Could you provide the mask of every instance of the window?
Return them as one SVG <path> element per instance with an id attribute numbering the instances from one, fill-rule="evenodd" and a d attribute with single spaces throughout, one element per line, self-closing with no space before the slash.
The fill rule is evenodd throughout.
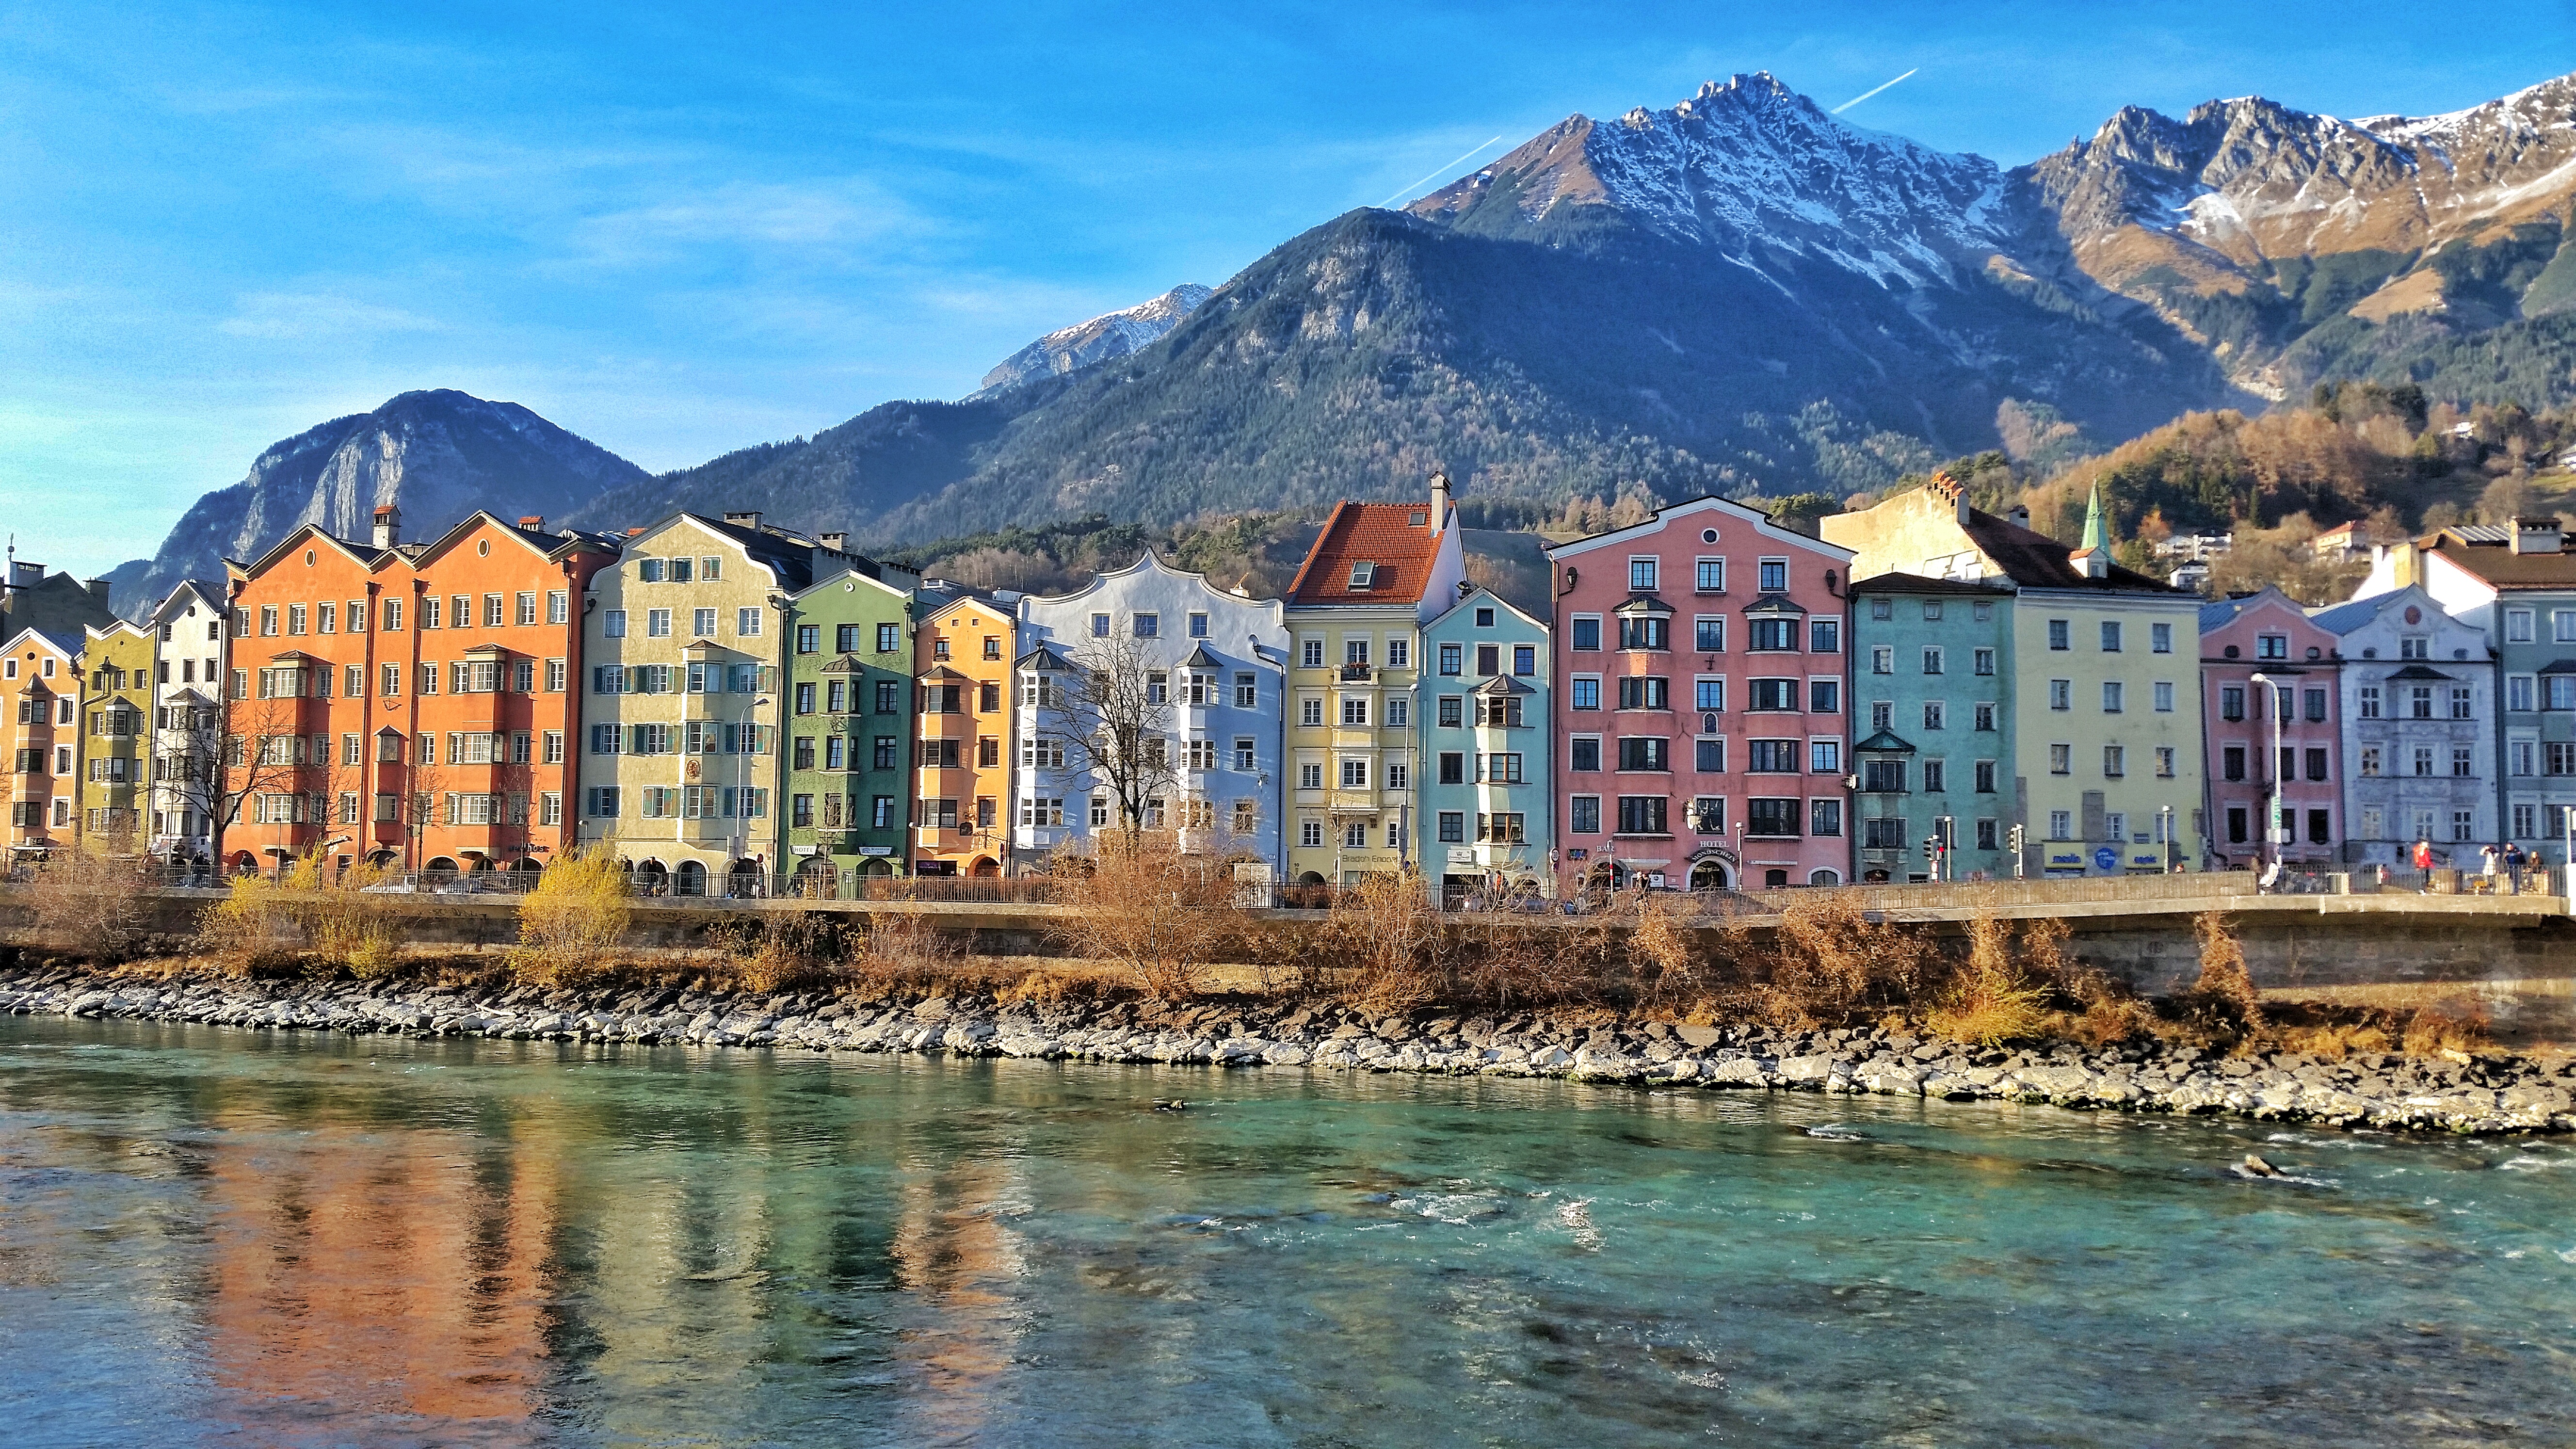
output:
<path id="1" fill-rule="evenodd" d="M 2103 713 L 2121 713 L 2124 709 L 2124 683 L 2119 681 L 2105 681 L 2101 687 Z"/>
<path id="2" fill-rule="evenodd" d="M 1864 793 L 1905 793 L 1907 766 L 1903 759 L 1866 759 L 1861 762 L 1861 788 Z"/>
<path id="3" fill-rule="evenodd" d="M 1944 701 L 1925 701 L 1922 707 L 1922 728 L 1927 731 L 1938 731 L 1944 729 L 1946 715 Z"/>
<path id="4" fill-rule="evenodd" d="M 2555 674 L 2544 676 L 2546 691 L 2546 707 L 2551 710 L 2576 710 L 2576 675 Z"/>
<path id="5" fill-rule="evenodd" d="M 2507 677 L 2507 711 L 2512 712 L 2530 712 L 2536 709 L 2536 696 L 2535 681 L 2532 676 L 2517 675 Z M 2371 695 L 2375 704 L 2375 690 L 2364 691 Z"/>
<path id="6" fill-rule="evenodd" d="M 1464 843 L 1464 813 L 1457 811 L 1441 811 L 1437 817 L 1437 840 L 1443 843 Z"/>
<path id="7" fill-rule="evenodd" d="M 2053 651 L 2063 651 L 2071 648 L 2071 621 L 2063 619 L 2052 619 L 2047 621 L 2048 648 Z"/>
<path id="8" fill-rule="evenodd" d="M 1659 615 L 1622 616 L 1619 621 L 1620 645 L 1621 649 L 1659 651 L 1669 648 L 1669 619 Z"/>
<path id="9" fill-rule="evenodd" d="M 1210 617 L 1206 612 L 1193 612 L 1187 615 L 1187 626 L 1188 636 L 1194 639 L 1205 639 L 1209 637 Z"/>
<path id="10" fill-rule="evenodd" d="M 1479 677 L 1492 678 L 1500 673 L 1500 645 L 1480 644 L 1477 647 L 1477 673 Z"/>
<path id="11" fill-rule="evenodd" d="M 2072 838 L 2072 813 L 2064 810 L 2051 810 L 2049 814 L 2049 838 L 2055 840 L 2064 840 Z"/>
<path id="12" fill-rule="evenodd" d="M 2576 642 L 2576 611 L 2559 610 L 2553 612 L 2553 637 L 2555 642 Z"/>
<path id="13" fill-rule="evenodd" d="M 2412 752 L 2412 774 L 2418 777 L 2429 777 L 2434 775 L 2434 752 L 2432 746 L 2416 746 Z"/>
<path id="14" fill-rule="evenodd" d="M 1861 844 L 1864 849 L 1879 850 L 1902 850 L 1907 846 L 1905 820 L 1901 817 L 1865 817 L 1862 822 Z"/>
<path id="15" fill-rule="evenodd" d="M 1987 677 L 1993 676 L 1996 671 L 1997 651 L 1990 647 L 1980 647 L 1973 650 L 1973 667 L 1975 675 Z"/>
<path id="16" fill-rule="evenodd" d="M 2533 638 L 2534 611 L 2527 609 L 2507 610 L 2505 618 L 2506 626 L 2505 635 L 2507 642 L 2531 642 Z"/>
<path id="17" fill-rule="evenodd" d="M 2517 804 L 2512 807 L 2512 834 L 2518 838 L 2528 838 L 2536 835 L 2537 823 L 2537 811 L 2535 806 L 2528 804 Z"/>
<path id="18" fill-rule="evenodd" d="M 1132 623 L 1133 636 L 1139 638 L 1150 638 L 1159 637 L 1159 612 L 1139 612 L 1133 616 Z"/>
<path id="19" fill-rule="evenodd" d="M 1705 774 L 1725 772 L 1725 752 L 1726 740 L 1722 737 L 1709 737 L 1695 740 L 1695 766 L 1698 772 Z"/>
<path id="20" fill-rule="evenodd" d="M 1975 821 L 1975 849 L 1991 851 L 1999 849 L 1998 821 L 1990 817 L 1981 817 Z"/>
<path id="21" fill-rule="evenodd" d="M 1759 617 L 1748 620 L 1748 647 L 1756 651 L 1795 652 L 1798 647 L 1798 627 L 1795 618 Z"/>
<path id="22" fill-rule="evenodd" d="M 1478 818 L 1478 840 L 1499 844 L 1526 844 L 1525 815 L 1521 812 L 1501 812 L 1489 816 L 1480 814 Z"/>
<path id="23" fill-rule="evenodd" d="M 1596 795 L 1580 795 L 1569 798 L 1568 833 L 1583 834 L 1598 834 L 1601 830 L 1601 798 Z"/>
<path id="24" fill-rule="evenodd" d="M 2455 843 L 2463 843 L 2471 841 L 2474 837 L 2474 813 L 2470 810 L 2453 810 L 2451 817 L 2451 841 Z M 2324 812 L 2314 812 L 2321 816 Z"/>
<path id="25" fill-rule="evenodd" d="M 1840 652 L 1839 639 L 1839 619 L 1826 618 L 1813 620 L 1810 626 L 1810 652 L 1821 654 L 1836 654 Z"/>
<path id="26" fill-rule="evenodd" d="M 1619 709 L 1624 710 L 1669 710 L 1669 679 L 1663 676 L 1624 676 L 1619 681 Z"/>
<path id="27" fill-rule="evenodd" d="M 1670 769 L 1668 739 L 1658 736 L 1624 737 L 1619 739 L 1619 769 L 1625 771 L 1665 771 Z"/>
<path id="28" fill-rule="evenodd" d="M 647 638 L 671 638 L 673 622 L 673 610 L 665 608 L 647 610 Z"/>
<path id="29" fill-rule="evenodd" d="M 2545 773 L 2554 776 L 2576 775 L 2576 743 L 2552 742 L 2545 745 Z"/>
<path id="30" fill-rule="evenodd" d="M 2434 692 L 2432 686 L 2410 686 L 2409 695 L 2409 718 L 2420 720 L 2429 720 L 2433 718 Z"/>
<path id="31" fill-rule="evenodd" d="M 2451 748 L 2450 773 L 2455 778 L 2468 778 L 2473 776 L 2473 749 L 2466 745 L 2455 745 Z M 2310 754 L 2316 768 L 2310 779 L 2324 779 L 2322 769 L 2325 751 L 2313 749 Z"/>
<path id="32" fill-rule="evenodd" d="M 1694 570 L 1694 591 L 1701 593 L 1724 593 L 1725 560 L 1703 558 L 1696 560 Z"/>
<path id="33" fill-rule="evenodd" d="M 1668 835 L 1667 816 L 1667 798 L 1660 796 L 1624 796 L 1618 798 L 1618 833 L 1624 835 Z"/>
<path id="34" fill-rule="evenodd" d="M 1369 717 L 1369 697 L 1362 695 L 1342 696 L 1341 703 L 1340 723 L 1345 727 L 1366 727 Z"/>
<path id="35" fill-rule="evenodd" d="M 1797 740 L 1755 739 L 1748 741 L 1747 771 L 1757 773 L 1797 773 L 1801 770 Z"/>
<path id="36" fill-rule="evenodd" d="M 1369 775 L 1369 761 L 1362 757 L 1344 757 L 1340 763 L 1340 784 L 1342 789 L 1363 789 L 1367 787 Z"/>
<path id="37" fill-rule="evenodd" d="M 2052 743 L 2049 747 L 2050 770 L 2052 774 L 2062 775 L 2071 773 L 2071 745 L 2064 743 Z"/>
<path id="38" fill-rule="evenodd" d="M 1801 801 L 1795 799 L 1755 797 L 1747 801 L 1746 832 L 1752 836 L 1795 838 L 1801 834 Z"/>
<path id="39" fill-rule="evenodd" d="M 1875 675 L 1893 675 L 1894 646 L 1874 646 L 1871 651 L 1871 672 Z"/>
<path id="40" fill-rule="evenodd" d="M 2456 720 L 2467 720 L 2472 718 L 2472 689 L 2466 686 L 2453 686 L 2449 693 L 2449 718 Z M 2322 691 L 2311 691 L 2317 700 L 2317 710 L 2309 717 L 2314 720 L 2322 720 Z"/>
<path id="41" fill-rule="evenodd" d="M 1979 701 L 1973 705 L 1973 728 L 1980 732 L 1993 732 L 1997 729 L 1996 718 L 1996 704 L 1991 701 Z"/>
<path id="42" fill-rule="evenodd" d="M 2511 773 L 2517 776 L 2530 776 L 2536 773 L 2536 753 L 2535 742 L 2528 740 L 2516 740 L 2510 744 Z"/>
<path id="43" fill-rule="evenodd" d="M 2111 653 L 2122 652 L 2122 627 L 2120 621 L 2104 620 L 2099 623 L 2100 646 L 2101 652 Z"/>
<path id="44" fill-rule="evenodd" d="M 1592 772 L 1601 770 L 1601 740 L 1595 736 L 1577 736 L 1569 740 L 1569 771 Z"/>
<path id="45" fill-rule="evenodd" d="M 2155 749 L 2156 775 L 2160 778 L 2175 778 L 2176 752 L 2174 747 L 2158 745 Z"/>
<path id="46" fill-rule="evenodd" d="M 2280 661 L 2289 659 L 2289 640 L 2285 634 L 2260 634 L 2256 642 L 2256 659 L 2266 661 Z"/>
<path id="47" fill-rule="evenodd" d="M 1445 676 L 1457 676 L 1463 674 L 1463 646 L 1453 643 L 1443 643 L 1438 646 L 1437 661 L 1438 674 Z"/>
<path id="48" fill-rule="evenodd" d="M 1972 775 L 1974 792 L 1988 794 L 1996 793 L 1997 762 L 1993 760 L 1979 760 L 1974 762 Z"/>
<path id="49" fill-rule="evenodd" d="M 1631 558 L 1628 567 L 1629 572 L 1628 587 L 1633 592 L 1652 592 L 1657 588 L 1658 560 L 1651 558 Z"/>
<path id="50" fill-rule="evenodd" d="M 1601 621 L 1599 616 L 1577 616 L 1571 621 L 1570 648 L 1580 651 L 1598 651 L 1601 647 Z"/>
<path id="51" fill-rule="evenodd" d="M 1871 703 L 1871 727 L 1873 731 L 1893 729 L 1893 701 L 1879 700 Z"/>
<path id="52" fill-rule="evenodd" d="M 2052 679 L 2049 683 L 2049 706 L 2052 710 L 2063 711 L 2071 709 L 2071 681 L 2064 679 Z"/>
<path id="53" fill-rule="evenodd" d="M 1694 622 L 1694 648 L 1696 652 L 1711 653 L 1725 652 L 1725 619 L 1721 616 L 1697 616 Z"/>
<path id="54" fill-rule="evenodd" d="M 1758 569 L 1759 591 L 1767 593 L 1785 592 L 1789 587 L 1788 576 L 1789 565 L 1787 559 L 1764 559 L 1759 562 Z"/>
<path id="55" fill-rule="evenodd" d="M 2243 721 L 2246 717 L 2247 690 L 2243 685 L 2222 685 L 2220 691 L 2220 716 L 2225 721 Z M 2375 687 L 2363 690 L 2363 718 L 2377 718 L 2377 692 Z"/>

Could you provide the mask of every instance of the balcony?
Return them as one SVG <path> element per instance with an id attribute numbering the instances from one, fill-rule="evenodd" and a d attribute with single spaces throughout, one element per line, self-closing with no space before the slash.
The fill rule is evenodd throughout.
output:
<path id="1" fill-rule="evenodd" d="M 1374 676 L 1373 666 L 1366 664 L 1355 663 L 1342 665 L 1337 676 L 1342 683 L 1367 683 L 1372 681 Z"/>
<path id="2" fill-rule="evenodd" d="M 1328 806 L 1334 813 L 1378 813 L 1383 806 L 1376 792 L 1368 790 L 1348 790 L 1336 789 L 1329 793 Z"/>

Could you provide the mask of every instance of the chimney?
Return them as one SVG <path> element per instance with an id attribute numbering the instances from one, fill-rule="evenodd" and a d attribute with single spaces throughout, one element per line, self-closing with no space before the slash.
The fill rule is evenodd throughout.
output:
<path id="1" fill-rule="evenodd" d="M 372 539 L 374 546 L 380 549 L 391 549 L 399 545 L 399 511 L 393 504 L 380 505 L 374 510 Z"/>
<path id="2" fill-rule="evenodd" d="M 843 531 L 822 532 L 818 537 L 823 548 L 834 552 L 846 552 L 847 533 Z"/>
<path id="3" fill-rule="evenodd" d="M 2513 520 L 2511 550 L 2515 554 L 2559 554 L 2562 550 L 2562 532 L 2560 520 L 2554 516 L 2539 517 L 2518 517 Z"/>
<path id="4" fill-rule="evenodd" d="M 739 526 L 749 530 L 757 531 L 761 525 L 762 513 L 758 511 L 727 511 L 724 516 L 725 523 Z"/>
<path id="5" fill-rule="evenodd" d="M 1453 504 L 1450 481 L 1443 472 L 1436 471 L 1431 480 L 1431 513 L 1430 526 L 1435 532 L 1445 527 Z"/>
<path id="6" fill-rule="evenodd" d="M 1956 524 L 1963 528 L 1969 524 L 1971 509 L 1965 490 L 1943 470 L 1936 470 L 1929 481 L 1930 488 L 1950 505 Z"/>
<path id="7" fill-rule="evenodd" d="M 2005 515 L 2007 521 L 2019 528 L 2028 529 L 2030 525 L 2030 514 L 2026 505 L 2016 504 Z"/>
<path id="8" fill-rule="evenodd" d="M 83 587 L 90 596 L 102 604 L 108 603 L 111 592 L 111 582 L 104 578 L 97 578 L 84 581 Z"/>
<path id="9" fill-rule="evenodd" d="M 544 520 L 542 515 L 523 515 L 517 521 L 517 527 L 530 532 L 542 532 L 544 527 Z"/>

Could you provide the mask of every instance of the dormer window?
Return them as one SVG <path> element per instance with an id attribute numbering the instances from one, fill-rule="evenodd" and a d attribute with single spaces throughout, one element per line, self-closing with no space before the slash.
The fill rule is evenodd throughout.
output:
<path id="1" fill-rule="evenodd" d="M 1376 565 L 1368 560 L 1353 563 L 1350 571 L 1348 588 L 1352 591 L 1366 591 L 1373 588 L 1376 575 Z"/>
<path id="2" fill-rule="evenodd" d="M 1419 527 L 1427 527 L 1429 522 L 1429 514 L 1427 510 L 1414 510 L 1409 513 L 1408 521 L 1410 526 Z"/>

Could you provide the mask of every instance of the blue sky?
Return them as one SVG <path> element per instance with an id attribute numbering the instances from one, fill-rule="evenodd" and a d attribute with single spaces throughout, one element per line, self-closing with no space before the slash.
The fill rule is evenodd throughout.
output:
<path id="1" fill-rule="evenodd" d="M 1192 280 L 1215 284 L 1295 232 L 1386 196 L 1497 132 L 1512 144 L 1568 115 L 1670 105 L 1708 78 L 1764 67 L 1831 106 L 1914 66 L 1919 73 L 1844 118 L 2013 164 L 2057 148 L 2129 102 L 2177 112 L 2204 98 L 2252 92 L 2337 115 L 2452 110 L 2576 67 L 2576 6 L 2419 4 L 1846 5 L 947 5 L 906 8 L 466 4 L 205 8 L 67 3 L 0 10 L 0 524 L 45 563 L 90 571 L 148 552 L 197 494 L 238 480 L 262 445 L 413 387 L 446 386 L 518 402 L 654 470 L 687 465 L 737 446 L 820 430 L 890 397 L 962 395 L 991 364 L 1037 334 Z"/>

